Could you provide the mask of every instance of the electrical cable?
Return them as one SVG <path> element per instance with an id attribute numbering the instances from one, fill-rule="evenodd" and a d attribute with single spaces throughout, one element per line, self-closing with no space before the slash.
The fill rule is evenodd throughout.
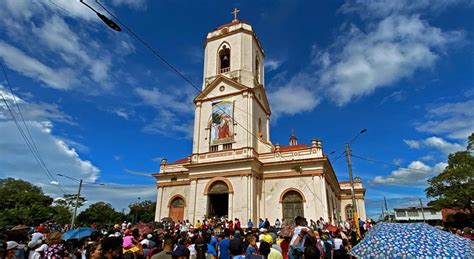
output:
<path id="1" fill-rule="evenodd" d="M 99 5 L 122 26 L 136 39 L 143 45 L 153 54 L 160 60 L 165 64 L 174 72 L 196 90 L 200 94 L 204 92 L 198 87 L 188 78 L 173 65 L 169 62 L 162 56 L 151 46 L 136 33 L 125 24 L 115 15 L 110 11 L 99 1 L 95 0 L 95 2 Z M 234 122 L 245 130 L 245 131 L 258 139 L 259 137 L 255 135 L 255 134 L 251 132 L 234 118 L 235 117 L 230 115 L 224 110 L 218 106 L 218 107 L 222 112 L 230 117 Z M 262 143 L 272 148 L 275 147 L 267 142 L 262 141 Z M 235 109 L 242 111 L 248 115 L 251 115 L 246 111 L 242 110 L 234 105 Z M 218 97 L 214 95 L 213 97 Z M 254 119 L 256 117 L 252 116 Z"/>
<path id="2" fill-rule="evenodd" d="M 375 163 L 383 164 L 384 165 L 389 166 L 402 170 L 410 171 L 414 172 L 418 172 L 423 171 L 421 172 L 436 173 L 440 173 L 438 172 L 433 171 L 429 170 L 419 169 L 408 168 L 402 167 L 401 166 L 385 162 L 369 158 L 359 156 L 352 154 L 351 155 L 351 156 L 359 159 L 364 160 Z"/>

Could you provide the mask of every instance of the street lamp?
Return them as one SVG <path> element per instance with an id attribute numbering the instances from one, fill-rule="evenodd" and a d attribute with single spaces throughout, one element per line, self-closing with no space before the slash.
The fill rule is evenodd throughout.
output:
<path id="1" fill-rule="evenodd" d="M 95 9 L 85 2 L 83 1 L 85 0 L 80 0 L 80 2 L 90 9 L 94 12 L 95 12 L 98 17 L 108 26 L 114 30 L 117 31 L 121 31 L 121 29 L 119 25 L 104 15 L 95 10 Z"/>
<path id="2" fill-rule="evenodd" d="M 361 236 L 358 218 L 358 211 L 356 202 L 355 197 L 354 185 L 352 171 L 352 167 L 350 158 L 351 154 L 351 151 L 350 146 L 359 136 L 367 131 L 367 129 L 362 129 L 359 133 L 352 138 L 350 142 L 346 144 L 346 152 L 345 150 L 349 176 L 351 191 L 351 195 L 353 211 L 353 216 L 356 229 L 358 235 Z"/>
<path id="3" fill-rule="evenodd" d="M 79 181 L 79 185 L 76 200 L 74 210 L 72 217 L 71 224 L 71 228 L 74 228 L 75 219 L 76 217 L 79 200 L 80 195 L 82 187 L 83 181 L 83 179 L 77 179 L 66 175 L 60 174 L 58 173 L 57 175 L 62 177 L 67 178 L 74 181 Z M 104 186 L 104 184 L 102 183 L 88 183 L 91 184 L 96 184 Z"/>

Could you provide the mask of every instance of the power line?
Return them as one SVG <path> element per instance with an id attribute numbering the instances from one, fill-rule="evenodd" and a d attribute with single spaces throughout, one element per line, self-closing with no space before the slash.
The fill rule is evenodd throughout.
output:
<path id="1" fill-rule="evenodd" d="M 203 93 L 203 91 L 173 65 L 162 56 L 151 46 L 136 33 L 125 24 L 115 15 L 110 11 L 99 1 L 95 0 L 95 2 L 99 5 L 122 26 L 136 39 L 148 49 L 152 53 L 160 60 L 165 64 L 174 72 L 185 81 L 199 93 Z M 234 118 L 235 117 L 230 115 L 218 105 L 218 109 L 231 118 L 235 123 L 241 127 L 247 132 L 258 139 L 258 138 L 255 134 L 251 132 Z M 234 108 L 243 112 L 249 115 L 248 111 L 243 110 L 234 105 Z M 263 141 L 261 142 L 273 149 L 273 145 Z M 215 94 L 213 97 L 217 97 Z M 254 119 L 256 117 L 252 116 Z"/>
<path id="2" fill-rule="evenodd" d="M 389 166 L 402 170 L 410 171 L 414 172 L 418 172 L 423 171 L 421 172 L 436 173 L 440 173 L 438 172 L 432 171 L 430 170 L 418 169 L 401 167 L 401 166 L 385 162 L 376 160 L 375 159 L 367 158 L 351 154 L 351 156 L 360 159 L 365 160 L 370 162 L 382 164 L 388 166 Z"/>
<path id="3" fill-rule="evenodd" d="M 16 106 L 22 120 L 23 124 L 26 129 L 26 134 L 21 126 L 6 99 L 2 93 L 1 96 L 15 124 L 26 144 L 28 148 L 33 155 L 35 159 L 39 164 L 41 168 L 51 181 L 56 181 L 53 175 L 49 170 L 41 156 L 36 145 L 28 127 L 25 121 L 19 105 L 17 101 L 9 80 L 8 76 L 4 67 L 3 63 L 0 63 L 8 87 L 12 96 L 13 102 Z M 59 186 L 56 185 L 61 192 L 65 193 L 65 191 Z"/>

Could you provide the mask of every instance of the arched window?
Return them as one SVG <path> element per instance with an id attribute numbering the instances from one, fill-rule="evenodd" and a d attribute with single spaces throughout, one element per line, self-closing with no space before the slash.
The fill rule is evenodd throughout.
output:
<path id="1" fill-rule="evenodd" d="M 255 64 L 255 75 L 257 83 L 261 82 L 260 81 L 260 63 L 258 58 L 258 54 L 256 57 Z"/>
<path id="2" fill-rule="evenodd" d="M 258 123 L 258 135 L 261 139 L 263 137 L 262 128 L 262 122 L 261 118 L 259 118 Z"/>
<path id="3" fill-rule="evenodd" d="M 293 221 L 296 216 L 304 216 L 303 202 L 303 198 L 299 192 L 292 190 L 290 190 L 285 193 L 282 200 L 283 218 L 286 221 Z"/>
<path id="4" fill-rule="evenodd" d="M 347 205 L 345 208 L 346 221 L 347 220 L 352 220 L 353 218 L 353 209 L 352 205 Z"/>
<path id="5" fill-rule="evenodd" d="M 219 52 L 219 65 L 220 63 L 219 69 L 219 73 L 226 73 L 230 71 L 230 48 L 228 48 L 225 44 Z"/>

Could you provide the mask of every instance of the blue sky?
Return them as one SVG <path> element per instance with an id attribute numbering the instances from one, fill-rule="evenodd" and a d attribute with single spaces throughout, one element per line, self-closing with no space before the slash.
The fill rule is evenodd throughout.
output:
<path id="1" fill-rule="evenodd" d="M 366 203 L 370 215 L 377 215 L 386 196 L 390 207 L 414 205 L 420 197 L 425 200 L 426 179 L 444 168 L 448 153 L 465 148 L 466 138 L 474 129 L 473 3 L 469 1 L 387 1 L 236 1 L 225 3 L 221 1 L 173 1 L 111 0 L 103 2 L 124 22 L 197 85 L 202 84 L 203 44 L 207 32 L 231 20 L 230 11 L 235 7 L 241 9 L 239 17 L 253 25 L 266 53 L 266 87 L 272 107 L 271 139 L 273 143 L 286 144 L 293 127 L 300 143 L 309 143 L 312 137 L 321 138 L 326 154 L 336 150 L 336 156 L 342 152 L 345 144 L 362 128 L 369 129 L 352 145 L 353 154 L 411 169 L 406 170 L 352 157 L 354 174 L 360 176 L 367 188 Z M 164 157 L 171 161 L 184 157 L 192 151 L 193 98 L 197 92 L 165 66 L 129 34 L 110 30 L 92 12 L 76 1 L 58 0 L 33 1 L 7 0 L 0 3 L 0 61 L 4 64 L 16 97 L 43 160 L 53 174 L 59 173 L 93 182 L 104 182 L 107 186 L 85 185 L 84 192 L 90 202 L 104 199 L 120 209 L 139 198 L 155 198 L 154 179 L 143 174 L 159 171 L 159 161 Z M 58 196 L 62 193 L 57 186 L 53 186 L 27 148 L 3 102 L 0 106 L 0 177 L 18 177 L 37 183 L 49 194 Z M 340 180 L 347 180 L 346 161 L 342 158 L 332 163 Z M 64 191 L 74 193 L 77 183 L 55 175 Z M 14 105 L 3 75 L 0 90 L 9 104 Z"/>

